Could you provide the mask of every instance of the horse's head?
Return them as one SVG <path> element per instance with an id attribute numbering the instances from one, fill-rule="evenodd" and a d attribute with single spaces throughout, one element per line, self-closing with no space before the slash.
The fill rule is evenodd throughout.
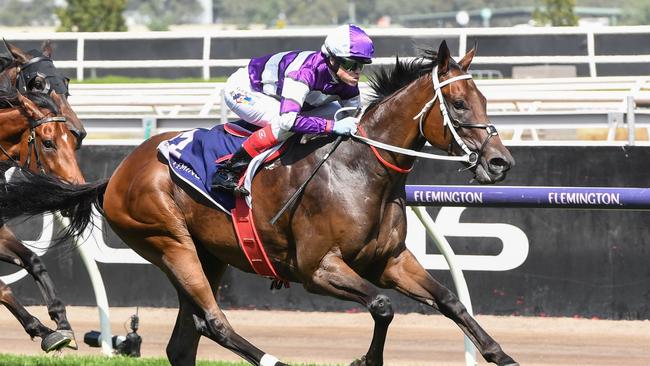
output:
<path id="1" fill-rule="evenodd" d="M 76 153 L 77 141 L 76 136 L 69 128 L 66 122 L 68 118 L 61 113 L 56 102 L 56 95 L 51 96 L 40 94 L 28 93 L 26 97 L 18 93 L 21 108 L 28 117 L 29 128 L 25 130 L 22 141 L 21 150 L 21 155 L 26 157 L 26 161 L 32 171 L 41 171 L 45 173 L 55 175 L 66 181 L 79 184 L 86 182 L 76 160 Z"/>
<path id="2" fill-rule="evenodd" d="M 420 129 L 426 139 L 433 145 L 446 150 L 455 155 L 466 155 L 470 160 L 466 167 L 473 172 L 477 181 L 483 184 L 494 183 L 504 179 L 507 171 L 514 165 L 514 160 L 507 148 L 503 145 L 495 128 L 488 120 L 486 108 L 486 99 L 468 74 L 468 70 L 475 53 L 475 49 L 470 50 L 459 62 L 454 61 L 446 44 L 443 40 L 439 48 L 431 76 L 434 88 L 439 104 L 442 117 L 442 127 L 440 123 L 440 113 L 429 113 L 421 122 Z"/>
<path id="3" fill-rule="evenodd" d="M 14 67 L 17 71 L 14 77 L 14 83 L 21 94 L 34 93 L 49 95 L 56 105 L 61 115 L 65 117 L 69 129 L 74 134 L 78 150 L 86 133 L 82 123 L 68 102 L 69 91 L 68 89 L 69 79 L 63 75 L 57 70 L 52 61 L 53 48 L 50 42 L 46 40 L 41 51 L 33 50 L 26 52 L 14 45 L 4 42 L 4 45 L 0 45 L 0 57 L 8 67 Z M 13 57 L 13 62 L 9 59 Z"/>

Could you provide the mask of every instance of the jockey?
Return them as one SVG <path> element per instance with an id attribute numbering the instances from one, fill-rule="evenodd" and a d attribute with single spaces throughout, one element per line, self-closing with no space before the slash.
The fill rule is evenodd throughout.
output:
<path id="1" fill-rule="evenodd" d="M 229 77 L 224 88 L 225 102 L 232 111 L 245 121 L 262 127 L 248 138 L 237 152 L 217 170 L 212 180 L 212 188 L 245 194 L 249 193 L 238 186 L 239 177 L 253 157 L 289 138 L 293 133 L 350 135 L 356 133 L 358 118 L 349 116 L 334 122 L 333 115 L 340 107 L 358 107 L 360 103 L 359 77 L 364 65 L 371 63 L 374 52 L 373 43 L 366 33 L 356 25 L 350 24 L 335 28 L 326 38 L 320 51 L 288 51 L 251 59 L 247 67 L 240 69 Z"/>

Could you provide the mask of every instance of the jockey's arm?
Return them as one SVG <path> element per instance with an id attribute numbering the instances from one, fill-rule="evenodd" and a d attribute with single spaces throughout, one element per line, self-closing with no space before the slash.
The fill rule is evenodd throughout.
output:
<path id="1" fill-rule="evenodd" d="M 310 134 L 331 133 L 333 126 L 333 121 L 320 117 L 299 115 L 306 97 L 310 90 L 309 81 L 296 80 L 288 76 L 284 81 L 281 98 L 279 119 L 278 122 L 282 129 L 300 133 Z"/>

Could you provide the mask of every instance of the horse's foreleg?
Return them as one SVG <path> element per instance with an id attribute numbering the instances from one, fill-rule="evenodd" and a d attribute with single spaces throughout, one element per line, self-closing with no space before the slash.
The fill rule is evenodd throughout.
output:
<path id="1" fill-rule="evenodd" d="M 307 290 L 311 292 L 330 295 L 345 300 L 354 301 L 361 304 L 367 308 L 375 321 L 373 336 L 369 349 L 365 356 L 353 362 L 352 365 L 383 365 L 383 354 L 387 331 L 394 315 L 390 300 L 387 296 L 378 293 L 377 289 L 370 283 L 362 278 L 355 272 L 338 256 L 334 254 L 328 254 L 321 262 L 320 266 L 313 275 L 310 282 L 305 280 L 304 285 Z"/>
<path id="2" fill-rule="evenodd" d="M 0 281 L 0 301 L 17 319 L 31 338 L 38 337 L 42 338 L 41 344 L 41 348 L 47 352 L 65 347 L 71 340 L 63 335 L 50 329 L 42 324 L 38 319 L 30 314 L 18 301 L 14 296 L 10 288 L 4 282 Z"/>
<path id="3" fill-rule="evenodd" d="M 24 246 L 4 224 L 0 229 L 0 260 L 17 265 L 25 269 L 34 279 L 46 303 L 50 317 L 57 325 L 57 330 L 72 340 L 67 346 L 74 349 L 77 349 L 75 338 L 69 322 L 67 318 L 65 306 L 61 300 L 57 297 L 53 283 L 42 260 L 33 252 Z"/>
<path id="4" fill-rule="evenodd" d="M 393 288 L 416 300 L 432 307 L 455 322 L 475 345 L 486 361 L 501 365 L 519 365 L 513 359 L 502 350 L 500 346 L 478 323 L 467 311 L 465 307 L 459 300 L 455 294 L 431 277 L 409 250 L 406 249 L 396 257 L 390 258 L 378 284 L 383 287 Z"/>

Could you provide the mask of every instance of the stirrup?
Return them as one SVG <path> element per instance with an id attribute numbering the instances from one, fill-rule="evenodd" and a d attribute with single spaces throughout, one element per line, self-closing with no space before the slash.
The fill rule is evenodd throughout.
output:
<path id="1" fill-rule="evenodd" d="M 242 186 L 238 186 L 232 190 L 235 195 L 245 196 L 249 196 L 250 194 L 250 193 L 242 184 Z"/>
<path id="2" fill-rule="evenodd" d="M 242 186 L 228 187 L 229 186 L 219 185 L 212 185 L 212 188 L 218 190 L 225 192 L 231 193 L 237 196 L 246 196 L 250 195 L 250 193 L 247 189 Z"/>
<path id="3" fill-rule="evenodd" d="M 230 171 L 226 171 L 224 172 L 217 172 L 213 178 L 211 186 L 213 190 L 214 189 L 232 193 L 236 195 L 247 196 L 251 193 L 247 189 L 242 186 L 238 186 L 238 178 L 236 174 Z"/>

